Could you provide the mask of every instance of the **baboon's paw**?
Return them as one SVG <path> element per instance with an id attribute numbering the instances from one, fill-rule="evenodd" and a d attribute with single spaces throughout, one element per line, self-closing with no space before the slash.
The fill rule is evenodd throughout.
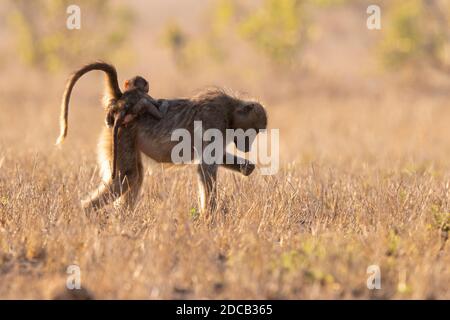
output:
<path id="1" fill-rule="evenodd" d="M 240 171 L 244 176 L 248 176 L 249 175 L 254 171 L 255 167 L 256 166 L 252 163 L 248 161 L 245 161 L 245 163 L 240 165 Z"/>

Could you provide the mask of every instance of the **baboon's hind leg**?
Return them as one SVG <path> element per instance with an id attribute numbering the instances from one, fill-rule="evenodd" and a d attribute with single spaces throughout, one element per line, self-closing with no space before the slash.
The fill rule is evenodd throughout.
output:
<path id="1" fill-rule="evenodd" d="M 201 214 L 208 218 L 210 217 L 210 213 L 216 209 L 216 199 L 217 195 L 216 188 L 217 172 L 218 166 L 215 164 L 200 164 L 198 167 L 199 194 L 200 206 L 200 210 Z"/>
<path id="2" fill-rule="evenodd" d="M 119 207 L 124 207 L 133 208 L 135 202 L 140 190 L 143 179 L 143 168 L 140 153 L 136 146 L 136 132 L 134 127 L 120 130 L 118 138 L 118 147 L 120 151 L 117 160 L 117 167 L 118 175 L 111 181 L 111 159 L 112 129 L 105 127 L 99 143 L 99 160 L 103 173 L 103 182 L 91 195 L 82 201 L 82 207 L 87 211 L 98 210 L 112 202 L 116 202 Z"/>
<path id="3" fill-rule="evenodd" d="M 127 176 L 128 188 L 126 192 L 122 193 L 121 197 L 114 202 L 114 206 L 119 209 L 126 209 L 131 210 L 135 208 L 138 197 L 142 186 L 143 180 L 143 167 L 141 161 L 138 162 L 136 171 L 133 175 Z"/>
<path id="4" fill-rule="evenodd" d="M 89 212 L 92 211 L 96 211 L 100 209 L 104 206 L 114 201 L 119 198 L 125 193 L 127 192 L 131 185 L 128 183 L 128 179 L 124 179 L 122 184 L 119 177 L 115 177 L 114 181 L 104 182 L 94 191 L 85 199 L 81 202 L 84 209 Z"/>

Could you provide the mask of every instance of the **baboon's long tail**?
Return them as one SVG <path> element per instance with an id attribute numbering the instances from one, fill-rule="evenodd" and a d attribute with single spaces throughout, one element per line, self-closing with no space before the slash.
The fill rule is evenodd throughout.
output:
<path id="1" fill-rule="evenodd" d="M 70 97 L 73 88 L 76 82 L 85 74 L 93 70 L 97 70 L 105 72 L 107 82 L 106 85 L 107 94 L 111 97 L 115 99 L 119 99 L 122 94 L 118 82 L 117 72 L 114 66 L 110 64 L 102 62 L 96 62 L 87 65 L 78 70 L 70 76 L 65 89 L 61 105 L 60 126 L 60 135 L 58 138 L 56 143 L 57 145 L 63 142 L 67 134 L 68 126 L 68 114 Z"/>

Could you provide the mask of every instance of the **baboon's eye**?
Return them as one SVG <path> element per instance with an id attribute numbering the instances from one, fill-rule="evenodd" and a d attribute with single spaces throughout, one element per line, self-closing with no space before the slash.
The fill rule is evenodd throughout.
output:
<path id="1" fill-rule="evenodd" d="M 253 105 L 251 104 L 249 105 L 244 105 L 244 106 L 240 108 L 239 112 L 243 114 L 247 114 L 252 111 L 253 107 Z"/>

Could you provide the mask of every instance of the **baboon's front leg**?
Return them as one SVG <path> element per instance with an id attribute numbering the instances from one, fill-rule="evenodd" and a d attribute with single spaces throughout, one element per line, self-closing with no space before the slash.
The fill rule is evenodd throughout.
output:
<path id="1" fill-rule="evenodd" d="M 227 152 L 224 156 L 223 160 L 223 164 L 221 164 L 224 168 L 239 172 L 246 176 L 250 175 L 254 170 L 255 169 L 255 165 L 248 160 L 238 157 Z M 225 163 L 227 162 L 227 158 L 232 159 L 232 161 L 228 160 L 228 161 L 233 163 Z"/>
<path id="2" fill-rule="evenodd" d="M 203 163 L 198 166 L 199 190 L 200 210 L 202 214 L 209 216 L 209 213 L 216 209 L 216 197 L 217 196 L 216 189 L 217 172 L 218 166 L 215 164 L 205 164 Z"/>

